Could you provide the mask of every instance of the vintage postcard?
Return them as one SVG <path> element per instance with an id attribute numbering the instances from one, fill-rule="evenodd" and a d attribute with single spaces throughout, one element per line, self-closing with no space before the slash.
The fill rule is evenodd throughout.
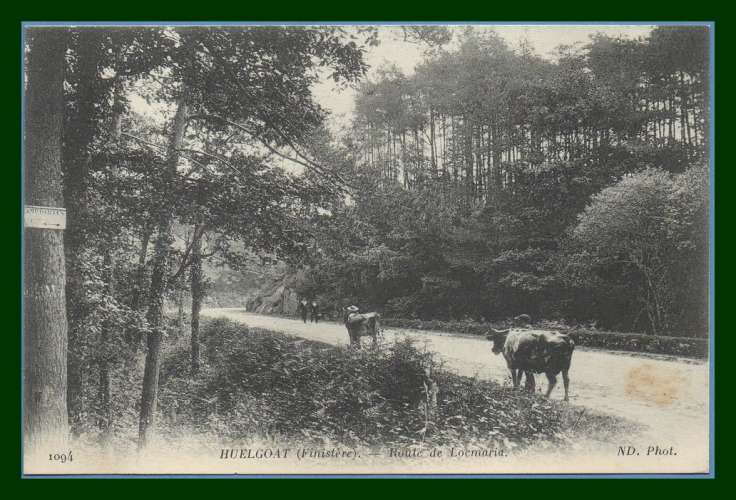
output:
<path id="1" fill-rule="evenodd" d="M 529 24 L 27 23 L 23 27 L 24 82 L 23 477 L 139 475 L 338 476 L 713 476 L 712 459 L 713 23 Z"/>

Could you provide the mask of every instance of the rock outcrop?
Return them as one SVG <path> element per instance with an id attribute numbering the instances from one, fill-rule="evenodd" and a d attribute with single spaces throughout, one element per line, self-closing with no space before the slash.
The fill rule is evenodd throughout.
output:
<path id="1" fill-rule="evenodd" d="M 295 288 L 294 288 L 299 276 L 298 272 L 296 275 L 292 274 L 288 274 L 263 288 L 261 292 L 249 299 L 246 305 L 246 309 L 253 312 L 265 314 L 276 314 L 297 315 L 297 310 L 299 298 Z"/>

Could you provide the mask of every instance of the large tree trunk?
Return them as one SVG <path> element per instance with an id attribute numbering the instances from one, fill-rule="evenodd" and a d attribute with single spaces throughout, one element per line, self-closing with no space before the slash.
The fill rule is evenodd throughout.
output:
<path id="1" fill-rule="evenodd" d="M 29 228 L 24 231 L 25 246 L 24 273 L 24 405 L 23 420 L 25 449 L 28 457 L 55 450 L 66 442 L 69 430 L 66 398 L 67 384 L 67 318 L 65 296 L 65 269 L 63 236 L 61 230 Z M 25 181 L 26 203 L 32 205 L 61 207 L 63 203 L 61 157 L 63 111 L 63 73 L 66 36 L 62 30 L 49 28 L 32 29 L 31 49 L 28 55 L 25 145 Z"/>
<path id="2" fill-rule="evenodd" d="M 203 232 L 201 226 L 194 229 L 191 253 L 191 361 L 191 374 L 195 375 L 199 372 L 200 362 L 199 329 L 199 324 L 201 307 L 204 294 L 201 248 L 201 241 L 203 236 Z"/>
<path id="3" fill-rule="evenodd" d="M 109 321 L 105 321 L 102 326 L 98 356 L 99 379 L 98 384 L 98 426 L 101 432 L 101 443 L 105 448 L 109 447 L 113 424 L 113 416 L 111 394 L 111 388 L 110 365 L 113 359 L 113 354 L 109 346 L 110 332 L 115 326 Z M 113 115 L 110 127 L 110 137 L 114 140 L 119 140 L 122 132 L 122 117 L 125 110 L 122 82 L 117 76 L 114 86 L 114 94 Z M 116 243 L 114 240 L 113 243 L 105 248 L 104 265 L 107 284 L 107 292 L 111 300 L 115 300 L 115 274 L 116 260 L 114 251 Z"/>
<path id="4" fill-rule="evenodd" d="M 184 305 L 186 281 L 185 273 L 182 271 L 179 275 L 176 286 L 177 290 L 178 323 L 178 329 L 179 335 L 183 336 L 185 333 L 185 328 L 184 324 L 185 322 Z M 189 239 L 189 234 L 187 231 L 185 239 L 185 247 L 191 251 L 191 247 L 192 243 Z M 189 258 L 186 251 L 181 262 L 182 269 L 187 265 L 187 261 Z M 193 239 L 197 235 L 193 233 Z M 175 275 L 180 273 L 178 271 Z"/>
<path id="5" fill-rule="evenodd" d="M 147 318 L 150 330 L 148 337 L 140 411 L 138 448 L 143 448 L 148 444 L 154 426 L 157 402 L 161 344 L 164 327 L 164 295 L 168 285 L 169 263 L 168 257 L 172 239 L 173 210 L 170 204 L 162 203 L 158 210 L 158 232 L 155 246 Z M 188 116 L 186 89 L 182 89 L 176 114 L 173 121 L 168 151 L 164 189 L 169 193 L 173 188 Z"/>
<path id="6" fill-rule="evenodd" d="M 101 431 L 101 436 L 103 445 L 108 445 L 112 428 L 113 418 L 111 398 L 110 363 L 111 353 L 108 345 L 110 336 L 109 333 L 113 327 L 107 320 L 102 324 L 102 330 L 100 335 L 99 358 L 98 365 L 99 373 L 98 396 L 98 405 L 99 411 L 98 426 Z M 113 299 L 115 292 L 115 257 L 112 248 L 106 248 L 104 263 L 109 296 Z"/>
<path id="7" fill-rule="evenodd" d="M 493 174 L 494 193 L 499 193 L 502 189 L 503 185 L 501 164 L 502 160 L 502 152 L 498 128 L 494 119 L 493 125 L 491 127 L 493 154 L 492 152 Z"/>
<path id="8" fill-rule="evenodd" d="M 144 288 L 146 259 L 151 235 L 152 235 L 152 228 L 147 224 L 142 228 L 141 241 L 141 245 L 138 257 L 138 261 L 136 271 L 136 277 L 131 304 L 131 308 L 135 310 L 141 310 L 142 298 Z"/>
<path id="9" fill-rule="evenodd" d="M 430 151 L 431 161 L 433 172 L 433 176 L 436 178 L 438 174 L 437 156 L 436 149 L 435 116 L 434 111 L 430 107 Z"/>
<path id="10" fill-rule="evenodd" d="M 114 140 L 120 140 L 122 133 L 122 122 L 126 109 L 126 101 L 124 95 L 124 87 L 122 78 L 118 75 L 115 79 L 113 101 L 113 116 L 111 122 L 110 132 L 111 136 Z"/>
<path id="11" fill-rule="evenodd" d="M 179 335 L 184 335 L 185 330 L 184 323 L 184 302 L 185 278 L 183 274 L 178 281 L 177 288 L 178 288 L 177 293 L 178 320 L 178 325 Z"/>
<path id="12" fill-rule="evenodd" d="M 470 201 L 474 200 L 475 194 L 474 172 L 473 155 L 473 140 L 472 135 L 473 129 L 472 124 L 468 116 L 464 114 L 463 121 L 463 131 L 465 171 L 466 199 L 466 209 L 470 206 Z"/>
<path id="13" fill-rule="evenodd" d="M 84 412 L 82 399 L 83 381 L 81 367 L 83 361 L 81 356 L 86 315 L 84 281 L 81 260 L 86 238 L 85 223 L 88 211 L 87 192 L 90 158 L 90 144 L 96 133 L 96 103 L 98 99 L 98 63 L 102 32 L 97 29 L 81 29 L 77 45 L 77 64 L 73 79 L 76 83 L 76 112 L 71 116 L 68 128 L 65 132 L 64 179 L 64 198 L 68 213 L 68 226 L 64 236 L 67 271 L 66 280 L 66 293 L 69 328 L 68 387 L 67 401 L 72 432 L 78 433 L 81 416 Z"/>

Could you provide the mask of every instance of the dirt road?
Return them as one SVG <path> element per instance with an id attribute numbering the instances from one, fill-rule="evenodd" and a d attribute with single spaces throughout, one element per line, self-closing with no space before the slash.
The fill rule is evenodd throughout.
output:
<path id="1" fill-rule="evenodd" d="M 588 349 L 577 347 L 574 353 L 571 370 L 570 403 L 630 419 L 642 425 L 642 435 L 626 436 L 620 446 L 636 446 L 644 455 L 648 446 L 659 446 L 662 450 L 674 446 L 678 456 L 661 460 L 674 460 L 702 470 L 707 466 L 709 426 L 708 412 L 709 384 L 708 362 L 667 356 L 653 356 Z M 384 330 L 382 342 L 391 342 L 399 336 L 413 337 L 438 354 L 447 368 L 459 374 L 510 383 L 510 379 L 503 358 L 492 354 L 489 342 L 482 338 L 442 333 L 389 328 Z M 256 327 L 264 328 L 334 345 L 346 345 L 349 340 L 344 325 L 329 322 L 314 324 L 276 317 L 247 313 L 240 309 L 223 309 L 205 309 L 202 314 L 211 317 L 224 317 Z M 538 376 L 538 390 L 546 390 L 546 379 Z M 562 399 L 561 382 L 552 394 L 555 399 Z"/>

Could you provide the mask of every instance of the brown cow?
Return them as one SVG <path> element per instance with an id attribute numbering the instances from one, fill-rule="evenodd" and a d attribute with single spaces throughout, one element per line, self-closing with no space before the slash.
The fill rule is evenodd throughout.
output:
<path id="1" fill-rule="evenodd" d="M 535 387 L 534 373 L 545 373 L 549 382 L 546 397 L 550 395 L 557 382 L 556 375 L 562 373 L 565 393 L 564 400 L 568 401 L 569 379 L 568 373 L 574 348 L 574 342 L 565 334 L 555 332 L 528 330 L 505 330 L 501 331 L 493 330 L 493 333 L 486 337 L 493 342 L 492 351 L 496 354 L 503 353 L 512 376 L 514 387 L 518 388 L 521 378 L 522 372 L 526 374 L 526 387 L 533 391 Z"/>
<path id="2" fill-rule="evenodd" d="M 360 347 L 360 338 L 363 336 L 369 336 L 373 338 L 373 344 L 376 345 L 377 341 L 377 337 L 380 330 L 379 320 L 381 316 L 375 312 L 360 314 L 359 309 L 353 305 L 345 309 L 344 321 L 350 338 L 351 345 Z"/>

